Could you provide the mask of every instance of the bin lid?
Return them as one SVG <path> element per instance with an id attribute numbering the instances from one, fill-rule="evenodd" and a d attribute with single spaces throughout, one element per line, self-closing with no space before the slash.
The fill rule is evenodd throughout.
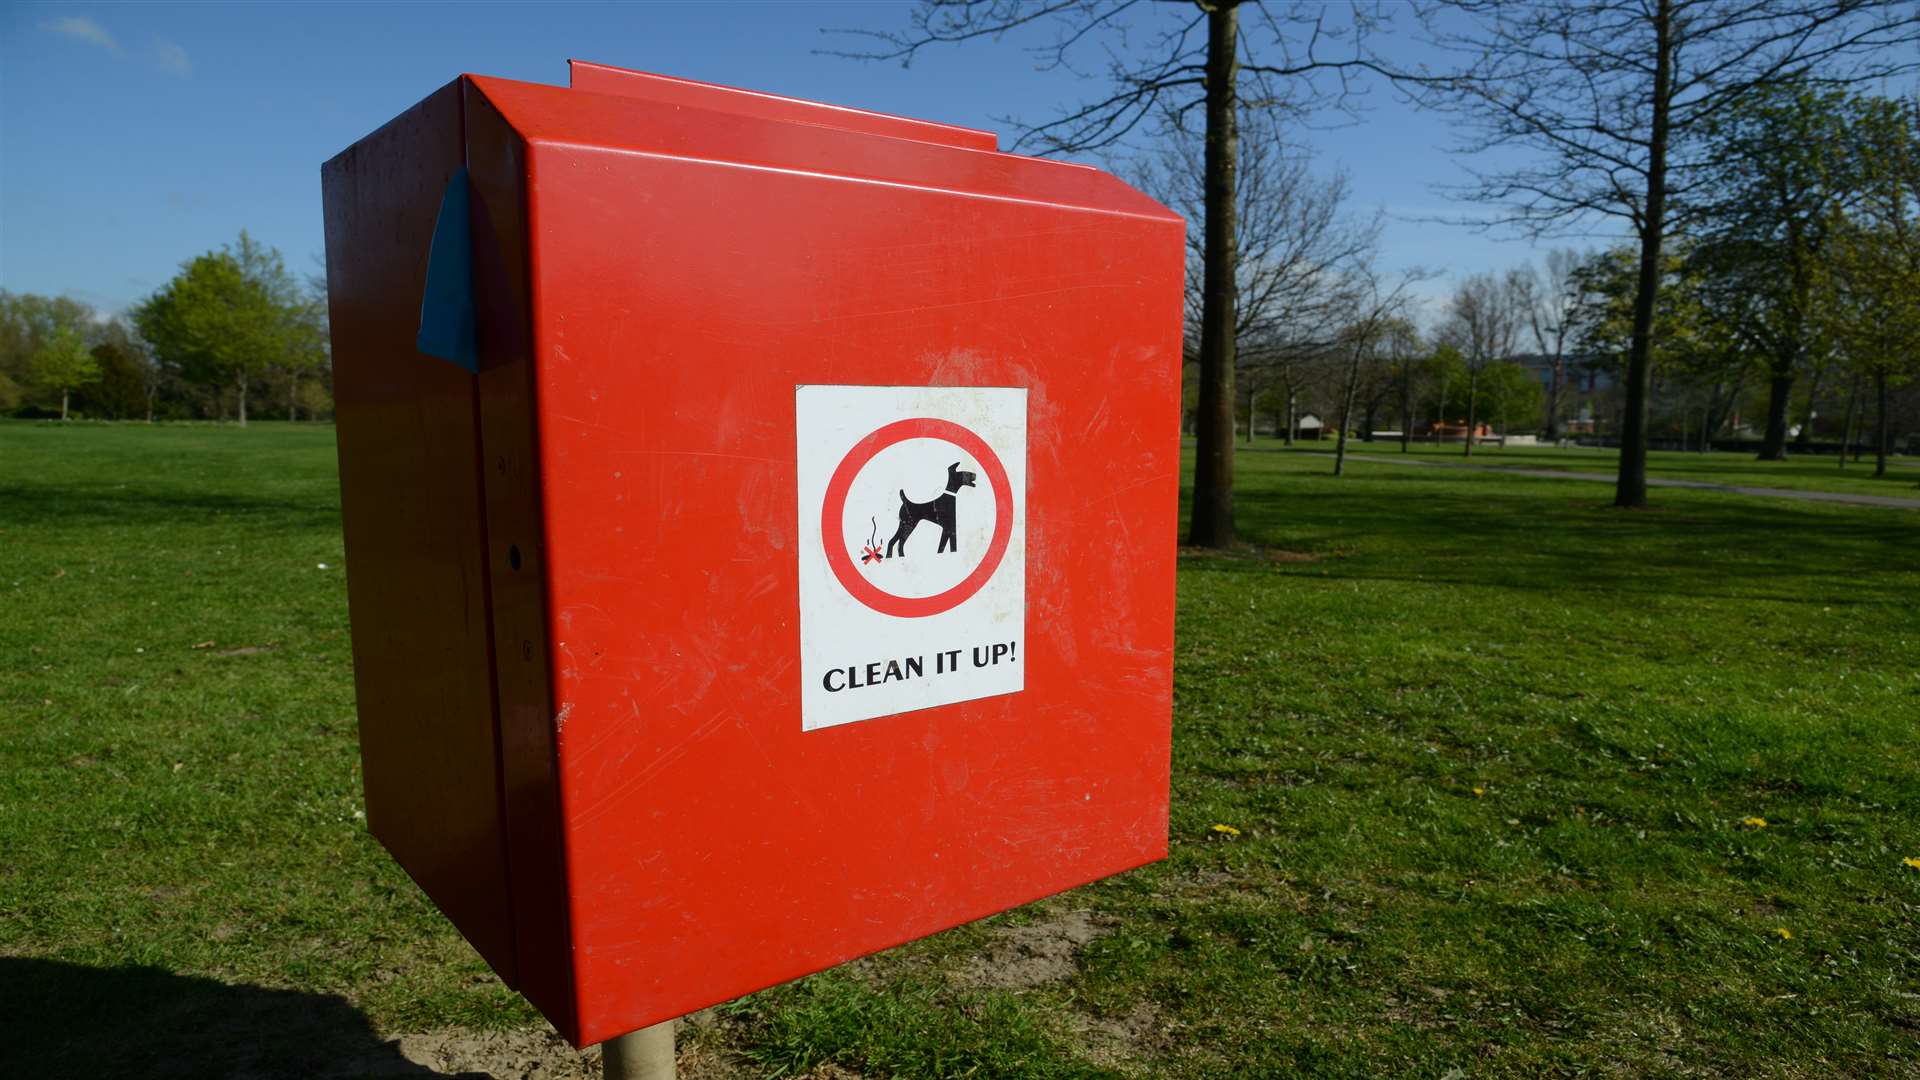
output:
<path id="1" fill-rule="evenodd" d="M 669 104 L 679 104 L 872 134 L 911 139 L 974 150 L 997 151 L 998 139 L 994 132 L 789 97 L 781 95 L 620 68 L 583 60 L 569 60 L 570 85 L 573 89 Z"/>
<path id="2" fill-rule="evenodd" d="M 1078 164 L 970 146 L 970 130 L 854 110 L 812 113 L 810 103 L 691 83 L 601 68 L 572 89 L 473 74 L 465 76 L 528 144 L 623 152 L 811 174 L 1178 222 L 1180 216 L 1102 170 Z M 617 95 L 587 86 L 624 88 Z M 938 140 L 905 134 L 924 130 Z M 884 122 L 891 122 L 902 134 L 889 134 Z M 838 118 L 831 126 L 820 121 L 822 115 Z"/>

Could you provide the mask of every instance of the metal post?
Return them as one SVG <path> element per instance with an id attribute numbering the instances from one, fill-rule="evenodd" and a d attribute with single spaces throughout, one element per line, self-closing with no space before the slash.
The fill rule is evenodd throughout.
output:
<path id="1" fill-rule="evenodd" d="M 638 1030 L 602 1043 L 604 1080 L 674 1080 L 676 1073 L 675 1046 L 675 1021 L 670 1020 L 650 1027 Z"/>

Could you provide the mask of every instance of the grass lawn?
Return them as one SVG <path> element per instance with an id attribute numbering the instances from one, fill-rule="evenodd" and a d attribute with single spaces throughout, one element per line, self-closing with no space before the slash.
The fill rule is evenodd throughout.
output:
<path id="1" fill-rule="evenodd" d="M 691 1076 L 941 1077 L 1508 1076 L 1566 1075 L 1920 1076 L 1920 866 L 1920 759 L 1920 513 L 1659 490 L 1649 513 L 1610 511 L 1608 487 L 1453 470 L 1362 467 L 1337 480 L 1317 454 L 1242 454 L 1238 513 L 1252 550 L 1182 557 L 1171 858 L 1164 863 L 723 1007 L 685 1034 Z M 371 840 L 361 820 L 332 429 L 317 426 L 163 427 L 0 423 L 0 1076 L 91 1075 L 118 1037 L 143 1042 L 155 1075 L 214 1073 L 205 1031 L 233 1044 L 322 1046 L 330 1069 L 384 1075 L 383 1035 L 536 1025 Z M 275 1057 L 253 1057 L 245 1075 L 271 1075 Z"/>
<path id="2" fill-rule="evenodd" d="M 1784 462 L 1759 462 L 1752 453 L 1653 451 L 1649 453 L 1649 476 L 1736 486 L 1796 489 L 1920 498 L 1920 457 L 1890 456 L 1887 477 L 1873 478 L 1874 460 L 1870 453 L 1856 463 L 1850 456 L 1843 469 L 1834 455 L 1794 455 Z M 1463 457 L 1461 444 L 1413 443 L 1406 456 L 1419 461 L 1465 462 L 1477 465 L 1615 474 L 1618 467 L 1618 449 L 1476 446 L 1470 459 Z M 1334 440 L 1300 440 L 1288 449 L 1278 440 L 1259 438 L 1252 444 L 1256 451 L 1282 450 L 1294 453 L 1333 453 Z M 1382 440 L 1370 443 L 1352 439 L 1347 447 L 1350 454 L 1374 457 L 1402 457 L 1399 441 Z"/>

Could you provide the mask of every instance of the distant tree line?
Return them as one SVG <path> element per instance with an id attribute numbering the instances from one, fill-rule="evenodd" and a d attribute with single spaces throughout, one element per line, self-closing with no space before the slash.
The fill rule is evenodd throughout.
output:
<path id="1" fill-rule="evenodd" d="M 1879 464 L 1920 430 L 1920 103 L 1803 82 L 1755 90 L 1695 130 L 1708 165 L 1694 171 L 1684 228 L 1666 228 L 1646 351 L 1648 383 L 1640 432 L 1654 445 L 1690 449 L 1742 446 L 1766 459 L 1841 445 L 1873 454 Z M 1362 317 L 1350 298 L 1356 272 L 1376 258 L 1378 223 L 1346 213 L 1343 177 L 1320 178 L 1254 114 L 1244 124 L 1238 199 L 1236 430 L 1244 438 L 1264 428 L 1289 441 L 1308 412 L 1335 430 L 1461 439 L 1463 455 L 1474 451 L 1468 431 L 1621 442 L 1629 425 L 1640 251 L 1636 241 L 1597 251 L 1551 250 L 1543 263 L 1466 277 L 1424 320 L 1404 301 L 1357 354 L 1350 346 Z M 1183 213 L 1198 211 L 1201 174 L 1193 148 L 1176 140 L 1135 177 L 1139 184 Z M 1187 350 L 1190 376 L 1198 376 L 1201 245 L 1191 239 Z M 1189 386 L 1189 428 L 1197 427 L 1198 393 Z"/>
<path id="2" fill-rule="evenodd" d="M 169 282 L 125 313 L 105 314 L 76 299 L 0 292 L 0 415 L 127 420 L 209 419 L 245 423 L 251 418 L 322 419 L 332 415 L 331 378 L 324 289 L 319 282 L 302 282 L 287 270 L 280 252 L 255 241 L 244 230 L 235 243 L 189 259 Z"/>

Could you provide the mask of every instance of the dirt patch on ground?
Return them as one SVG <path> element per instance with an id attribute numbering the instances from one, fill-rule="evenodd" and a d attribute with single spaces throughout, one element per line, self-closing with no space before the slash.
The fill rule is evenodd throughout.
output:
<path id="1" fill-rule="evenodd" d="M 1137 1071 L 1140 1058 L 1151 1056 L 1153 1049 L 1165 1044 L 1169 1027 L 1153 1002 L 1141 1001 L 1119 1015 L 1097 1017 L 1076 1013 L 1071 1027 L 1083 1057 L 1096 1065 L 1125 1072 Z"/>
<path id="2" fill-rule="evenodd" d="M 1066 979 L 1074 973 L 1079 949 L 1106 933 L 1113 920 L 1085 911 L 1067 911 L 1043 917 L 1029 923 L 995 928 L 984 952 L 968 960 L 955 974 L 955 982 L 964 988 L 1015 990 L 1027 989 Z"/>
<path id="3" fill-rule="evenodd" d="M 407 1062 L 430 1070 L 432 1075 L 477 1080 L 598 1080 L 603 1074 L 599 1047 L 576 1051 L 553 1031 L 544 1028 L 497 1032 L 449 1029 L 429 1033 L 398 1036 L 390 1043 Z M 716 1022 L 705 1012 L 680 1023 L 676 1069 L 679 1080 L 751 1080 L 763 1075 L 748 1062 L 702 1033 Z M 825 1065 L 794 1080 L 861 1080 L 856 1074 Z"/>
<path id="4" fill-rule="evenodd" d="M 426 1033 L 402 1035 L 391 1043 L 402 1059 L 441 1075 L 498 1080 L 592 1080 L 602 1075 L 598 1051 L 578 1052 L 551 1030 L 531 1029 L 490 1032 L 455 1028 Z"/>

